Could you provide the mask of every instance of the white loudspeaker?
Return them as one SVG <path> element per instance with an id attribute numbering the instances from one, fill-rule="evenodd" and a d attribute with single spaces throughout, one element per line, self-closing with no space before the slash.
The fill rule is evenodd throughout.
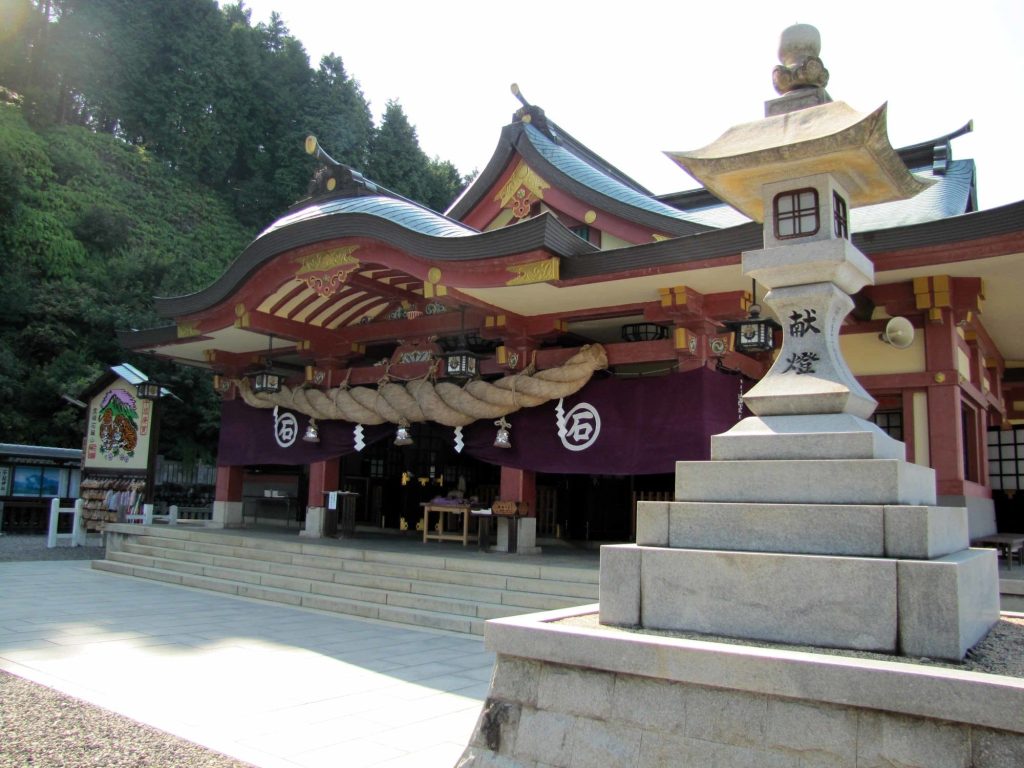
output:
<path id="1" fill-rule="evenodd" d="M 885 329 L 879 336 L 881 340 L 898 349 L 905 349 L 910 346 L 913 342 L 915 334 L 915 329 L 909 320 L 903 317 L 894 317 L 887 322 Z"/>

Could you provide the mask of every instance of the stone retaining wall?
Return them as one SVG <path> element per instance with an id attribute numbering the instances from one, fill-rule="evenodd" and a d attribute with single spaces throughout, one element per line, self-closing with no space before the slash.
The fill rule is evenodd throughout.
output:
<path id="1" fill-rule="evenodd" d="M 487 645 L 498 653 L 492 685 L 474 735 L 458 765 L 462 768 L 653 768 L 684 766 L 719 768 L 1018 768 L 1024 765 L 1024 682 L 1011 678 L 914 665 L 665 638 L 551 625 L 550 617 L 573 615 L 573 610 L 488 622 Z"/>

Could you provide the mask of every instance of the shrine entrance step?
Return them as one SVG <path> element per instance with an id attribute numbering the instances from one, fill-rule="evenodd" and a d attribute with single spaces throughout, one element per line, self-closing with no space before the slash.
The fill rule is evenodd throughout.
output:
<path id="1" fill-rule="evenodd" d="M 95 569 L 247 597 L 424 627 L 480 635 L 487 619 L 597 602 L 598 594 L 598 553 L 569 550 L 555 554 L 524 557 L 467 551 L 457 545 L 369 537 L 312 543 L 298 541 L 292 536 L 251 531 L 176 530 L 165 525 L 107 525 L 107 559 L 92 563 Z"/>

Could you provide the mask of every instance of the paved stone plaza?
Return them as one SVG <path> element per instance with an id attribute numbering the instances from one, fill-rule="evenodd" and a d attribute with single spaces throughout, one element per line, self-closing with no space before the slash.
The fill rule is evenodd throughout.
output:
<path id="1" fill-rule="evenodd" d="M 450 767 L 456 762 L 472 730 L 487 690 L 494 660 L 479 638 L 407 628 L 112 575 L 90 569 L 88 561 L 0 563 L 0 668 L 264 768 L 391 766 Z"/>

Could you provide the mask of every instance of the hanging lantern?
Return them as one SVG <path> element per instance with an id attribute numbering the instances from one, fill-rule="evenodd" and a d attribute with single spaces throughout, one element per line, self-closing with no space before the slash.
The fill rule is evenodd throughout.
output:
<path id="1" fill-rule="evenodd" d="M 318 427 L 315 418 L 310 417 L 308 424 L 302 439 L 303 441 L 311 443 L 319 443 L 320 441 Z"/>
<path id="2" fill-rule="evenodd" d="M 774 330 L 781 326 L 769 318 L 761 318 L 760 313 L 761 309 L 759 305 L 753 303 L 749 309 L 749 315 L 746 320 L 727 324 L 734 332 L 734 347 L 737 351 L 746 353 L 771 351 L 774 347 Z"/>
<path id="3" fill-rule="evenodd" d="M 761 318 L 761 306 L 756 303 L 757 290 L 756 281 L 752 281 L 751 297 L 755 300 L 749 306 L 747 319 L 741 320 L 724 322 L 725 328 L 719 330 L 727 330 L 732 332 L 734 336 L 734 348 L 737 352 L 748 353 L 768 352 L 775 348 L 774 331 L 782 327 L 771 318 Z"/>
<path id="4" fill-rule="evenodd" d="M 649 322 L 643 322 L 623 325 L 620 330 L 622 340 L 628 342 L 651 341 L 669 338 L 668 328 L 666 326 Z"/>
<path id="5" fill-rule="evenodd" d="M 252 390 L 256 393 L 269 393 L 271 394 L 280 392 L 282 387 L 281 376 L 268 370 L 258 372 L 252 376 Z"/>
<path id="6" fill-rule="evenodd" d="M 159 399 L 161 395 L 161 388 L 159 384 L 153 381 L 148 380 L 136 384 L 137 396 L 141 399 L 155 401 Z"/>
<path id="7" fill-rule="evenodd" d="M 478 372 L 477 360 L 477 356 L 466 348 L 460 348 L 445 355 L 445 372 L 448 377 L 462 379 L 470 379 L 476 377 Z"/>
<path id="8" fill-rule="evenodd" d="M 268 336 L 268 355 L 265 362 L 265 369 L 256 373 L 251 375 L 252 381 L 252 391 L 255 393 L 262 393 L 273 394 L 281 392 L 283 376 L 272 372 L 271 367 L 271 363 L 273 335 Z"/>
<path id="9" fill-rule="evenodd" d="M 410 434 L 408 423 L 402 421 L 397 428 L 394 443 L 395 446 L 406 446 L 414 444 Z"/>
<path id="10" fill-rule="evenodd" d="M 497 448 L 510 449 L 511 447 L 510 435 L 511 425 L 504 417 L 502 417 L 494 423 L 498 428 L 495 440 L 493 446 Z"/>

